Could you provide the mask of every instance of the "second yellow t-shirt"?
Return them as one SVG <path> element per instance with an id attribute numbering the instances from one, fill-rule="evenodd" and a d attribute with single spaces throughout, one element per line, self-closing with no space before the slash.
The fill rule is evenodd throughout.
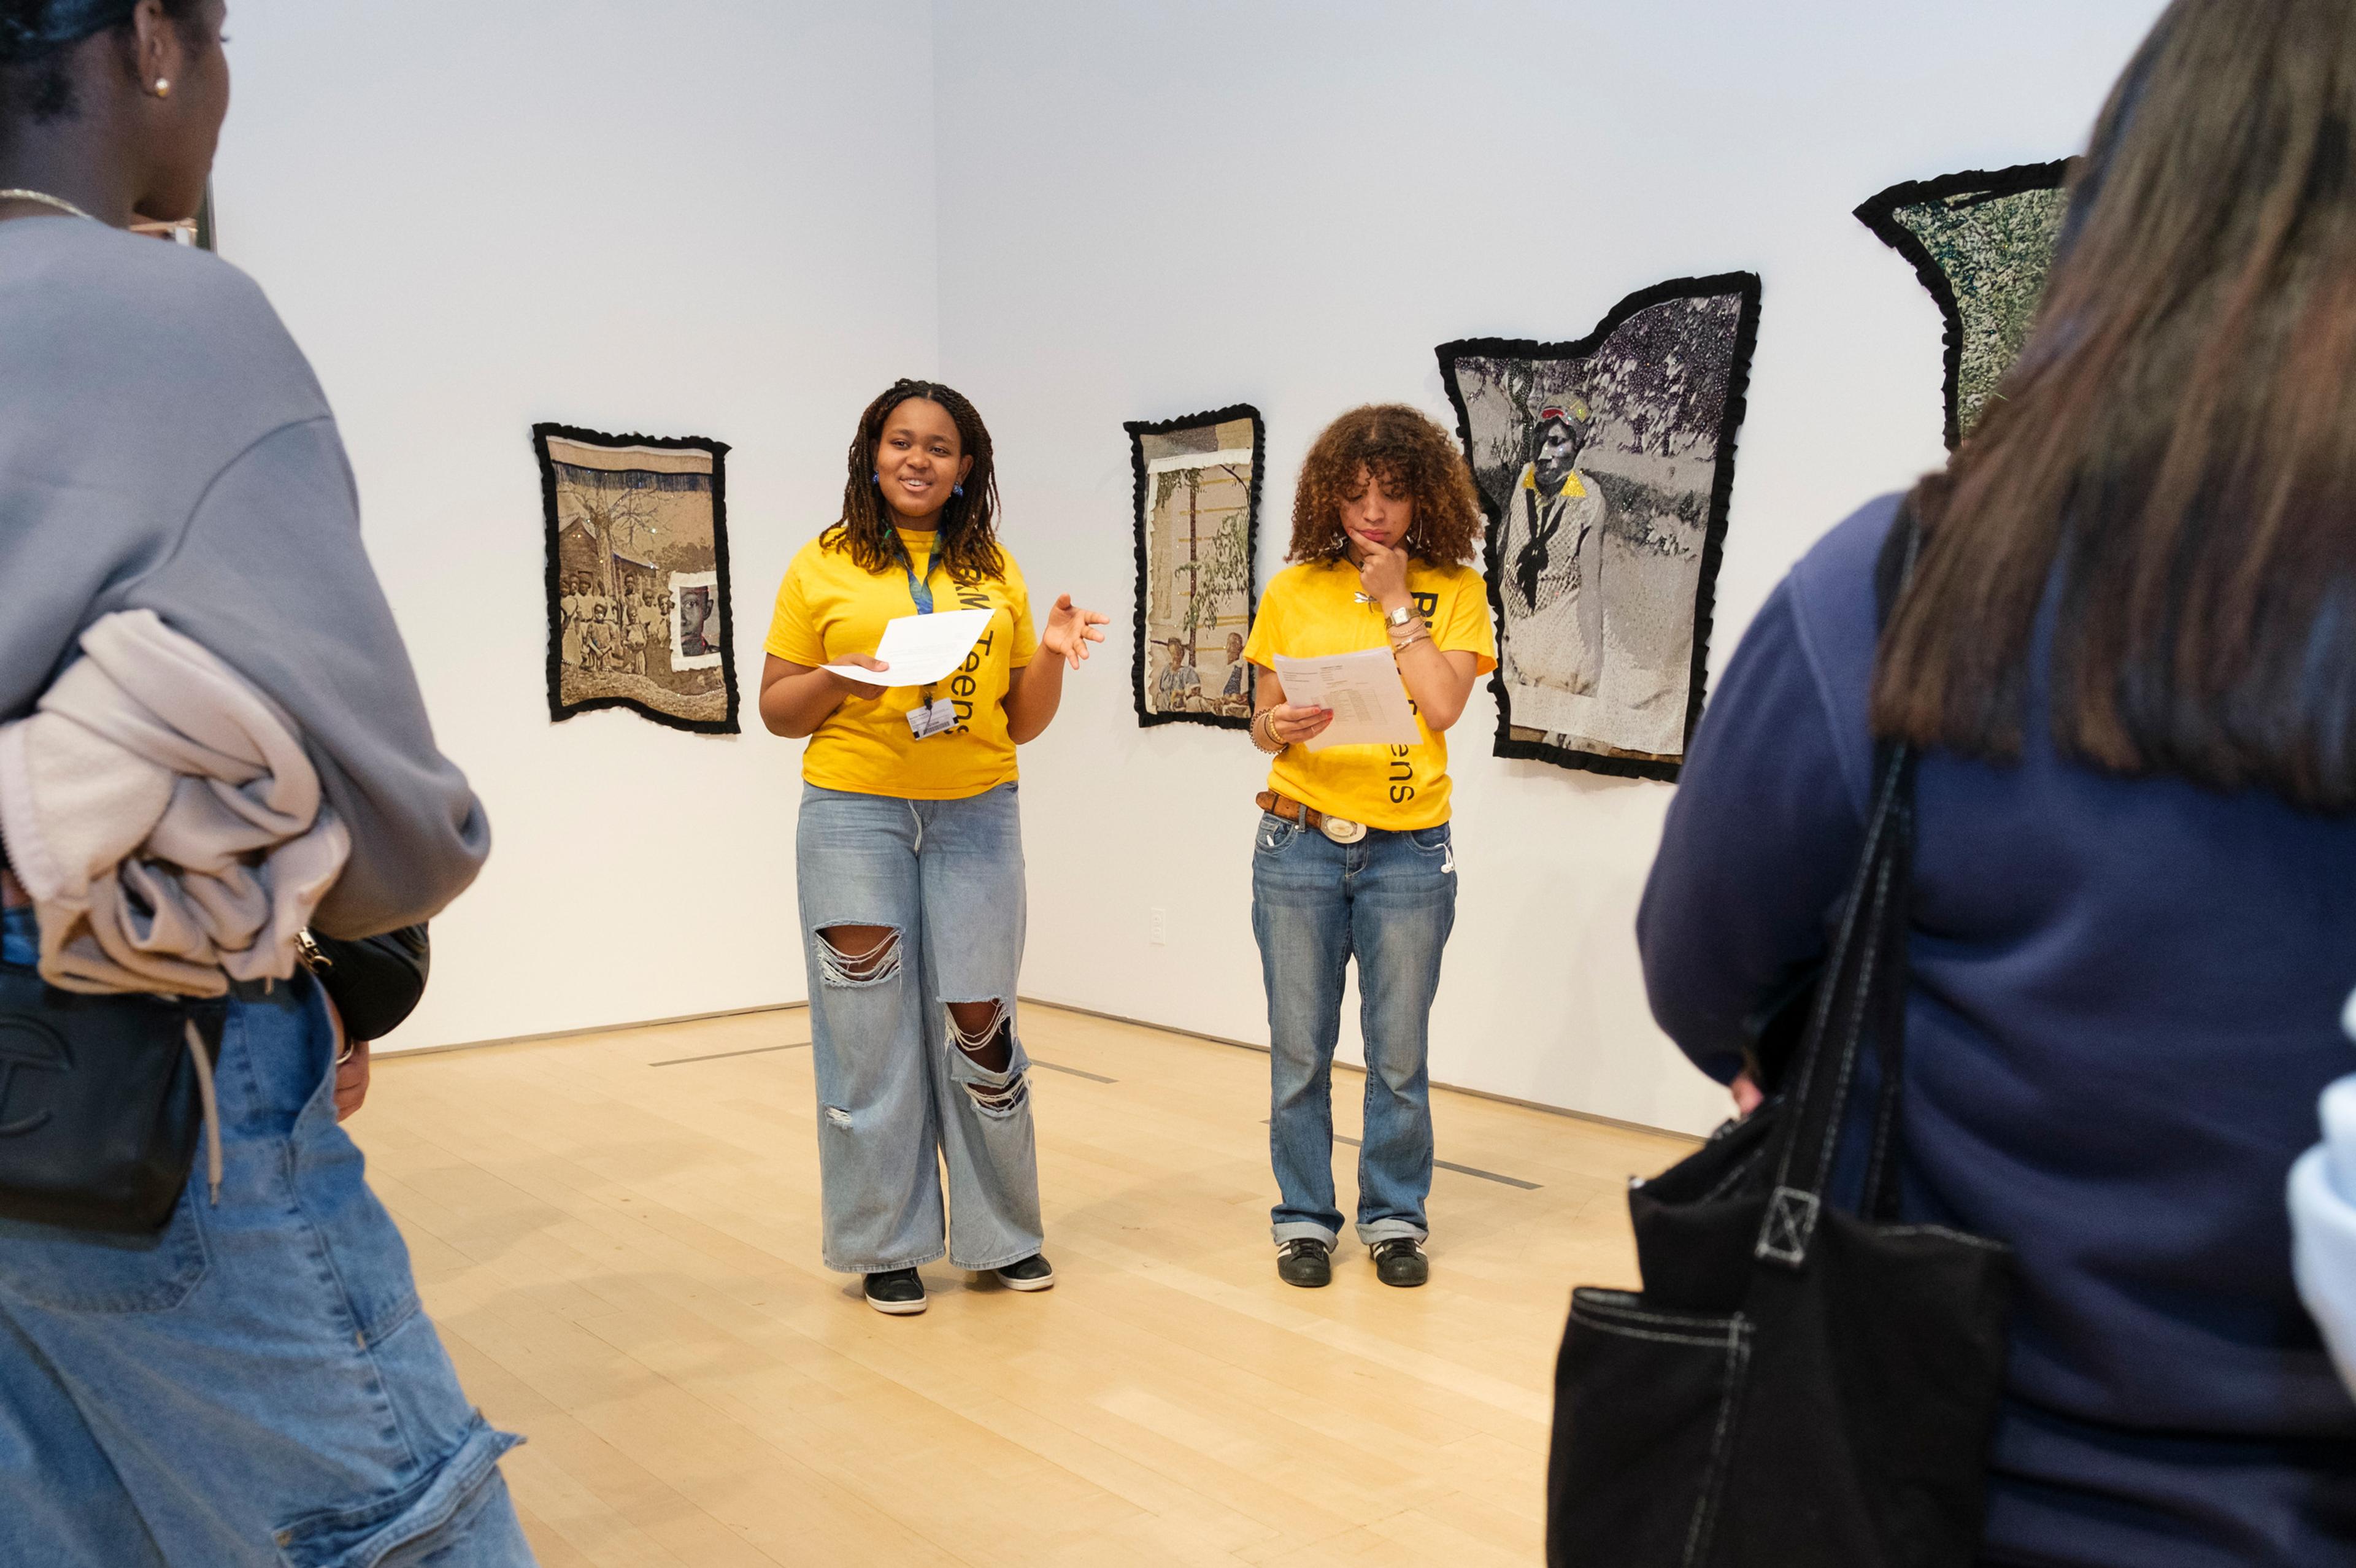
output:
<path id="1" fill-rule="evenodd" d="M 1446 736 L 1431 732 L 1418 711 L 1419 744 L 1335 746 L 1316 753 L 1297 743 L 1275 757 L 1269 787 L 1323 813 L 1391 832 L 1434 827 L 1451 819 Z M 1387 646 L 1388 636 L 1379 605 L 1360 601 L 1361 581 L 1355 567 L 1339 560 L 1305 562 L 1286 569 L 1270 582 L 1259 603 L 1245 656 L 1249 663 L 1272 671 L 1274 656 L 1315 657 Z M 1407 585 L 1440 650 L 1472 652 L 1482 675 L 1496 668 L 1496 647 L 1485 582 L 1479 574 L 1463 565 L 1430 566 L 1419 560 L 1410 562 Z"/>
<path id="2" fill-rule="evenodd" d="M 900 529 L 916 579 L 928 581 L 936 611 L 988 608 L 995 612 L 965 665 L 932 693 L 953 702 L 960 722 L 956 729 L 918 741 L 906 720 L 926 695 L 920 687 L 895 687 L 852 694 L 809 738 L 802 767 L 805 781 L 829 790 L 929 800 L 969 799 L 1017 777 L 1016 760 L 1003 704 L 1014 671 L 1030 664 L 1037 650 L 1026 585 L 1013 557 L 1001 547 L 1002 578 L 959 584 L 944 570 L 929 571 L 935 533 Z M 917 613 L 907 573 L 897 565 L 872 573 L 860 568 L 847 551 L 813 540 L 797 553 L 781 585 L 766 650 L 782 660 L 813 668 L 851 654 L 873 654 L 889 621 Z"/>

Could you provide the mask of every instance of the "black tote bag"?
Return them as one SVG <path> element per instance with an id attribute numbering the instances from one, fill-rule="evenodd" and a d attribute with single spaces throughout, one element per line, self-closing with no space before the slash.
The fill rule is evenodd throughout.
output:
<path id="1" fill-rule="evenodd" d="M 1786 1090 L 1670 1170 L 1631 1189 L 1643 1292 L 1578 1288 L 1557 1368 L 1547 1556 L 1552 1568 L 1969 1568 L 1981 1540 L 1987 1453 L 2001 1392 L 2014 1262 L 2006 1244 L 1938 1227 L 1898 1223 L 1896 1156 L 1912 819 L 1912 759 L 1903 748 L 1883 749 L 1866 845 Z M 1867 1040 L 1877 1044 L 1881 1070 L 1858 1214 L 1838 1211 L 1826 1197 Z"/>

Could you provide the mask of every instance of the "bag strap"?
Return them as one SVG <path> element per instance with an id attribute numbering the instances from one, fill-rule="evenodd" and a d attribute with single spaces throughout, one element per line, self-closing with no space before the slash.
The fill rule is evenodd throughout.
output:
<path id="1" fill-rule="evenodd" d="M 1915 757 L 1912 746 L 1887 741 L 1878 748 L 1866 839 L 1816 995 L 1777 1143 L 1776 1176 L 1754 1247 L 1754 1257 L 1796 1270 L 1804 1266 L 1825 1200 L 1863 1044 L 1869 1034 L 1879 1041 L 1882 1080 L 1867 1174 L 1867 1208 L 1879 1218 L 1894 1211 L 1906 969 L 1904 953 L 1911 901 Z M 1900 511 L 1877 571 L 1877 596 L 1882 617 L 1910 577 L 1919 550 L 1919 529 L 1911 504 Z"/>

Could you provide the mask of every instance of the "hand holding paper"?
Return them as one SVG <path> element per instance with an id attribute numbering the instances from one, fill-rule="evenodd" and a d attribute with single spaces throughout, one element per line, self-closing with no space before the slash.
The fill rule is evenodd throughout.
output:
<path id="1" fill-rule="evenodd" d="M 961 667 L 988 625 L 995 611 L 984 608 L 897 618 L 888 623 L 874 657 L 890 667 L 880 672 L 845 664 L 830 664 L 821 667 L 838 676 L 877 688 L 936 685 Z"/>
<path id="2" fill-rule="evenodd" d="M 1275 657 L 1275 670 L 1288 703 L 1329 709 L 1334 717 L 1322 732 L 1303 744 L 1316 752 L 1333 746 L 1360 744 L 1403 745 L 1419 743 L 1423 738 L 1394 659 L 1388 649 L 1374 649 L 1315 658 Z"/>

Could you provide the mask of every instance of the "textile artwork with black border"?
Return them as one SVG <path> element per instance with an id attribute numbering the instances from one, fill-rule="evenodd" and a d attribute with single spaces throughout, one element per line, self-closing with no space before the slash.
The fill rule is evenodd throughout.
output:
<path id="1" fill-rule="evenodd" d="M 1439 346 L 1440 368 L 1488 521 L 1483 560 L 1498 638 L 1496 755 L 1617 776 L 1675 781 L 1705 696 L 1708 637 L 1762 294 L 1758 274 L 1738 272 L 1665 282 L 1622 298 L 1590 334 L 1571 343 L 1480 337 Z"/>
<path id="2" fill-rule="evenodd" d="M 2065 190 L 2074 160 L 2066 159 L 1987 171 L 1971 171 L 1892 186 L 1857 207 L 1854 216 L 1906 260 L 1940 309 L 1944 327 L 1944 440 L 1952 452 L 1971 429 L 2024 345 L 2045 286 L 2066 208 Z"/>
<path id="3" fill-rule="evenodd" d="M 1254 675 L 1242 658 L 1257 600 L 1256 563 L 1265 443 L 1265 425 L 1256 407 L 1239 404 L 1177 419 L 1127 422 L 1134 475 L 1135 618 L 1131 693 L 1141 728 L 1181 721 L 1244 731 L 1250 724 L 1255 691 Z M 1164 669 L 1152 668 L 1152 648 L 1170 656 Z M 1206 676 L 1199 661 L 1215 656 L 1219 666 Z"/>
<path id="4" fill-rule="evenodd" d="M 726 519 L 725 443 L 703 438 L 610 434 L 559 423 L 535 423 L 532 443 L 541 469 L 546 543 L 547 689 L 552 723 L 599 709 L 626 708 L 659 725 L 697 733 L 734 735 L 740 728 Z"/>

